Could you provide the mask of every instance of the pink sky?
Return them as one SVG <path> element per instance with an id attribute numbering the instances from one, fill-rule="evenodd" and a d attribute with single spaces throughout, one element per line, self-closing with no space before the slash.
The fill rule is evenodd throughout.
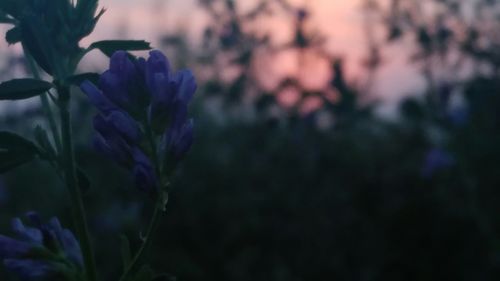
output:
<path id="1" fill-rule="evenodd" d="M 206 15 L 196 7 L 197 0 L 164 0 L 162 5 L 152 5 L 154 1 L 159 4 L 162 0 L 102 0 L 101 5 L 109 9 L 100 23 L 92 40 L 109 38 L 117 35 L 117 31 L 122 27 L 126 27 L 130 32 L 128 36 L 156 42 L 156 33 L 159 25 L 163 31 L 171 31 L 181 28 L 194 38 L 198 38 L 207 20 Z M 366 54 L 366 43 L 364 39 L 363 21 L 361 0 L 296 0 L 291 2 L 299 8 L 305 2 L 312 11 L 311 26 L 320 27 L 322 32 L 328 37 L 327 46 L 332 53 L 344 57 L 350 78 L 361 82 L 363 78 L 360 74 L 362 60 Z M 397 101 L 400 97 L 414 92 L 423 87 L 423 83 L 415 69 L 409 67 L 407 58 L 408 52 L 404 47 L 398 46 L 385 49 L 383 55 L 385 67 L 379 71 L 373 91 L 375 96 L 391 103 Z M 271 70 L 279 76 L 297 71 L 297 67 L 286 55 L 269 64 Z M 289 28 L 289 19 L 283 16 L 277 15 L 277 19 L 272 24 L 278 40 L 289 40 L 289 33 L 283 32 Z M 313 85 L 322 79 L 316 78 L 326 66 L 319 65 L 310 65 L 312 74 L 316 71 L 318 75 L 311 75 L 309 83 Z M 251 6 L 252 0 L 238 0 L 243 10 L 246 6 Z"/>
<path id="2" fill-rule="evenodd" d="M 167 32 L 182 29 L 194 40 L 200 37 L 201 31 L 207 20 L 207 16 L 196 5 L 197 0 L 101 0 L 100 5 L 108 9 L 99 23 L 94 34 L 83 42 L 84 45 L 96 40 L 105 39 L 144 39 L 156 43 L 158 31 Z M 344 57 L 350 79 L 362 82 L 361 62 L 366 54 L 366 43 L 364 39 L 363 20 L 361 5 L 362 0 L 296 0 L 291 2 L 299 8 L 305 2 L 312 12 L 309 25 L 319 28 L 328 38 L 327 43 L 328 49 L 334 54 Z M 385 65 L 378 73 L 374 87 L 373 94 L 376 98 L 380 98 L 389 103 L 393 103 L 403 96 L 422 88 L 423 84 L 419 74 L 413 68 L 408 66 L 407 60 L 408 50 L 399 46 L 391 48 L 385 48 L 383 56 Z M 299 71 L 296 63 L 288 55 L 284 55 L 269 63 L 269 69 L 278 77 Z M 277 15 L 271 24 L 271 28 L 275 31 L 276 39 L 283 41 L 290 39 L 290 18 L 283 15 Z M 326 78 L 320 76 L 328 66 L 324 64 L 314 64 L 303 66 L 307 73 L 311 73 L 304 81 L 309 84 L 315 86 Z M 85 68 L 103 68 L 108 60 L 100 54 L 93 54 L 89 60 L 81 65 Z M 243 9 L 247 6 L 251 6 L 252 0 L 238 0 Z M 127 34 L 120 34 L 120 30 L 128 30 Z M 6 46 L 2 43 L 2 49 Z"/>

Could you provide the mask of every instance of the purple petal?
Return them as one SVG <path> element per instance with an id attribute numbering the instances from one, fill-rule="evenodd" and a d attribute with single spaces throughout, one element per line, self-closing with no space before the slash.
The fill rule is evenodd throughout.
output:
<path id="1" fill-rule="evenodd" d="M 196 80 L 195 79 L 191 71 L 189 70 L 185 70 L 178 72 L 175 77 L 175 79 L 179 85 L 178 90 L 178 99 L 182 101 L 183 103 L 188 104 L 192 98 L 197 88 Z"/>
<path id="2" fill-rule="evenodd" d="M 82 91 L 86 94 L 92 104 L 98 108 L 101 112 L 106 113 L 118 109 L 116 105 L 111 102 L 95 85 L 88 81 L 84 81 L 81 85 L 80 87 Z"/>
<path id="3" fill-rule="evenodd" d="M 194 125 L 192 119 L 191 119 L 186 122 L 186 123 L 182 128 L 180 135 L 180 138 L 174 151 L 174 155 L 177 160 L 179 160 L 188 152 L 192 145 L 194 140 L 193 129 Z"/>
<path id="4" fill-rule="evenodd" d="M 141 137 L 141 132 L 138 126 L 136 121 L 126 113 L 121 111 L 112 111 L 109 115 L 105 117 L 105 121 L 109 124 L 121 134 L 128 140 L 134 143 L 139 141 Z"/>
<path id="5" fill-rule="evenodd" d="M 14 218 L 11 223 L 12 228 L 15 233 L 21 238 L 29 242 L 40 244 L 43 242 L 43 238 L 42 234 L 39 229 L 28 227 L 25 226 L 19 218 Z"/>
<path id="6" fill-rule="evenodd" d="M 112 72 L 113 71 L 109 70 L 103 73 L 100 78 L 99 82 L 99 86 L 102 90 L 103 94 L 110 100 L 114 103 L 123 108 L 129 108 L 131 105 L 131 103 L 126 86 L 117 74 Z"/>
<path id="7" fill-rule="evenodd" d="M 140 149 L 136 148 L 133 152 L 134 164 L 133 173 L 134 181 L 137 187 L 142 190 L 147 191 L 152 191 L 156 190 L 157 184 L 157 178 L 155 173 L 154 168 L 149 159 Z"/>
<path id="8" fill-rule="evenodd" d="M 34 247 L 30 243 L 19 241 L 15 239 L 2 235 L 0 235 L 0 258 L 4 259 L 5 258 L 16 258 L 21 257 L 27 254 Z"/>
<path id="9" fill-rule="evenodd" d="M 176 161 L 181 160 L 184 155 L 188 152 L 191 147 L 194 140 L 193 129 L 194 127 L 192 119 L 188 119 L 182 126 L 171 127 L 165 134 L 162 141 L 162 153 L 168 153 L 173 156 Z"/>
<path id="10" fill-rule="evenodd" d="M 99 133 L 95 133 L 93 141 L 93 145 L 96 151 L 113 160 L 122 165 L 127 166 L 131 163 L 131 157 L 130 153 L 131 149 L 129 145 L 122 139 L 116 136 L 106 139 Z"/>
<path id="11" fill-rule="evenodd" d="M 127 52 L 123 51 L 117 51 L 111 56 L 110 61 L 110 65 L 109 70 L 113 73 L 119 75 L 123 75 L 124 77 L 128 76 L 129 73 L 135 71 L 135 67 L 131 60 L 129 58 Z"/>
<path id="12" fill-rule="evenodd" d="M 169 78 L 170 72 L 170 65 L 168 60 L 164 54 L 157 50 L 150 51 L 150 56 L 147 61 L 145 72 L 146 79 L 146 83 L 149 89 L 154 89 L 154 81 L 156 73 L 160 73 Z"/>
<path id="13" fill-rule="evenodd" d="M 80 245 L 78 241 L 72 232 L 67 229 L 63 229 L 59 238 L 59 241 L 68 259 L 81 268 L 79 269 L 83 269 L 83 259 L 81 250 Z"/>
<path id="14" fill-rule="evenodd" d="M 42 226 L 41 218 L 40 217 L 38 213 L 33 211 L 31 211 L 26 213 L 26 217 L 33 223 L 36 228 L 41 228 Z"/>
<path id="15" fill-rule="evenodd" d="M 54 272 L 55 268 L 47 262 L 35 260 L 6 259 L 4 262 L 5 267 L 9 270 L 17 274 L 24 280 L 33 280 L 46 277 L 50 274 Z"/>

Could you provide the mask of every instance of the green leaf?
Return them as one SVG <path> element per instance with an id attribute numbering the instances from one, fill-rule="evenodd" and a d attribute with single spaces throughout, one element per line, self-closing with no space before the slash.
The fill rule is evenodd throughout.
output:
<path id="1" fill-rule="evenodd" d="M 53 74 L 54 68 L 55 55 L 52 50 L 54 50 L 53 41 L 49 39 L 51 37 L 46 25 L 42 23 L 40 19 L 35 16 L 27 14 L 23 19 L 20 26 L 21 29 L 22 41 L 29 53 L 41 68 L 47 73 L 51 75 Z"/>
<path id="2" fill-rule="evenodd" d="M 122 261 L 124 270 L 124 272 L 129 265 L 130 265 L 132 258 L 130 243 L 128 239 L 125 235 L 120 235 L 120 239 L 121 249 Z"/>
<path id="3" fill-rule="evenodd" d="M 100 75 L 96 73 L 92 73 L 88 72 L 90 73 L 86 73 L 78 74 L 74 75 L 67 78 L 67 81 L 71 84 L 76 86 L 80 86 L 83 82 L 87 80 L 97 85 L 100 77 Z"/>
<path id="4" fill-rule="evenodd" d="M 28 140 L 16 134 L 9 132 L 4 131 L 0 133 L 0 174 L 8 171 L 32 160 L 40 153 L 38 149 L 35 144 Z"/>
<path id="5" fill-rule="evenodd" d="M 19 100 L 31 98 L 39 95 L 46 92 L 54 86 L 50 83 L 42 80 L 33 79 L 16 79 L 4 82 L 0 84 L 0 100 Z"/>
<path id="6" fill-rule="evenodd" d="M 120 50 L 126 51 L 130 51 L 151 50 L 150 43 L 143 40 L 105 40 L 103 41 L 99 41 L 94 43 L 89 46 L 89 50 L 98 49 L 109 57 L 113 56 L 113 53 Z"/>

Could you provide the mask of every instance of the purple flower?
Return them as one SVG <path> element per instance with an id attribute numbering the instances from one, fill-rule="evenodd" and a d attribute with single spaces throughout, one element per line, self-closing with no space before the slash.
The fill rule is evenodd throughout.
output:
<path id="1" fill-rule="evenodd" d="M 436 173 L 441 170 L 448 168 L 454 165 L 455 161 L 451 154 L 441 149 L 437 148 L 433 148 L 427 152 L 424 163 L 421 173 L 424 178 L 430 178 Z"/>
<path id="2" fill-rule="evenodd" d="M 165 153 L 173 157 L 172 160 L 177 161 L 181 160 L 184 155 L 188 152 L 191 147 L 193 143 L 193 119 L 187 119 L 187 108 L 178 105 L 176 114 L 174 114 L 171 126 L 165 133 L 162 140 L 161 146 L 161 150 Z"/>
<path id="3" fill-rule="evenodd" d="M 111 57 L 109 70 L 105 71 L 101 76 L 99 82 L 99 87 L 104 95 L 111 101 L 118 106 L 132 113 L 140 113 L 141 107 L 148 103 L 149 97 L 145 92 L 145 83 L 144 79 L 142 61 L 132 62 L 126 52 L 122 51 L 117 51 Z"/>
<path id="4" fill-rule="evenodd" d="M 39 217 L 36 213 L 31 213 L 27 215 L 34 227 L 25 226 L 20 218 L 13 218 L 11 226 L 16 238 L 0 235 L 0 257 L 3 261 L 5 267 L 18 275 L 24 280 L 35 280 L 62 273 L 79 275 L 83 268 L 83 260 L 80 246 L 72 232 L 67 229 L 62 228 L 58 219 L 53 217 L 47 224 L 42 224 Z"/>
<path id="5" fill-rule="evenodd" d="M 172 119 L 172 114 L 176 113 L 176 106 L 187 107 L 193 96 L 197 87 L 195 79 L 190 70 L 184 70 L 171 75 L 168 59 L 159 51 L 152 51 L 146 65 L 145 77 L 152 98 L 149 115 L 149 120 L 154 130 L 159 133 L 163 132 L 166 128 L 168 121 Z"/>
<path id="6" fill-rule="evenodd" d="M 88 97 L 91 103 L 98 109 L 99 113 L 94 119 L 94 126 L 96 133 L 94 139 L 94 145 L 97 151 L 115 161 L 130 171 L 137 187 L 148 192 L 155 192 L 158 187 L 158 174 L 170 158 L 174 159 L 176 163 L 187 153 L 193 143 L 193 121 L 188 119 L 188 106 L 197 88 L 195 79 L 190 70 L 184 70 L 173 74 L 168 59 L 159 51 L 153 50 L 147 60 L 142 58 L 136 59 L 121 50 L 111 56 L 110 68 L 101 75 L 98 87 L 87 81 L 81 85 L 81 89 Z M 160 159 L 160 163 L 155 163 L 149 159 Z M 160 138 L 161 142 L 156 144 Z"/>

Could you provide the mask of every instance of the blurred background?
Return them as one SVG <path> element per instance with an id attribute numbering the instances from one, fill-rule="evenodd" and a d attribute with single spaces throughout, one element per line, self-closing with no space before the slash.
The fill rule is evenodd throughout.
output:
<path id="1" fill-rule="evenodd" d="M 85 40 L 84 45 L 100 39 L 145 39 L 168 54 L 174 69 L 192 68 L 200 85 L 192 111 L 196 121 L 196 143 L 173 180 L 175 187 L 151 254 L 154 267 L 176 276 L 177 280 L 250 281 L 354 280 L 367 281 L 497 280 L 500 275 L 500 149 L 500 2 L 490 0 L 105 0 L 100 4 L 107 9 L 94 34 Z M 127 234 L 137 246 L 150 210 L 148 198 L 134 189 L 127 173 L 93 152 L 90 145 L 93 110 L 75 87 L 74 122 L 79 163 L 91 179 L 91 187 L 85 194 L 101 272 L 105 280 L 114 280 L 120 271 L 119 234 Z M 34 162 L 0 177 L 0 227 L 7 230 L 10 218 L 30 210 L 39 210 L 45 216 L 59 215 L 69 224 L 67 194 L 56 174 L 44 162 Z M 5 102 L 0 105 L 0 127 L 31 136 L 36 125 L 46 126 L 38 99 L 27 102 Z M 0 46 L 0 80 L 29 75 L 20 48 L 2 42 Z M 109 59 L 98 53 L 91 53 L 80 66 L 81 71 L 104 71 Z"/>

